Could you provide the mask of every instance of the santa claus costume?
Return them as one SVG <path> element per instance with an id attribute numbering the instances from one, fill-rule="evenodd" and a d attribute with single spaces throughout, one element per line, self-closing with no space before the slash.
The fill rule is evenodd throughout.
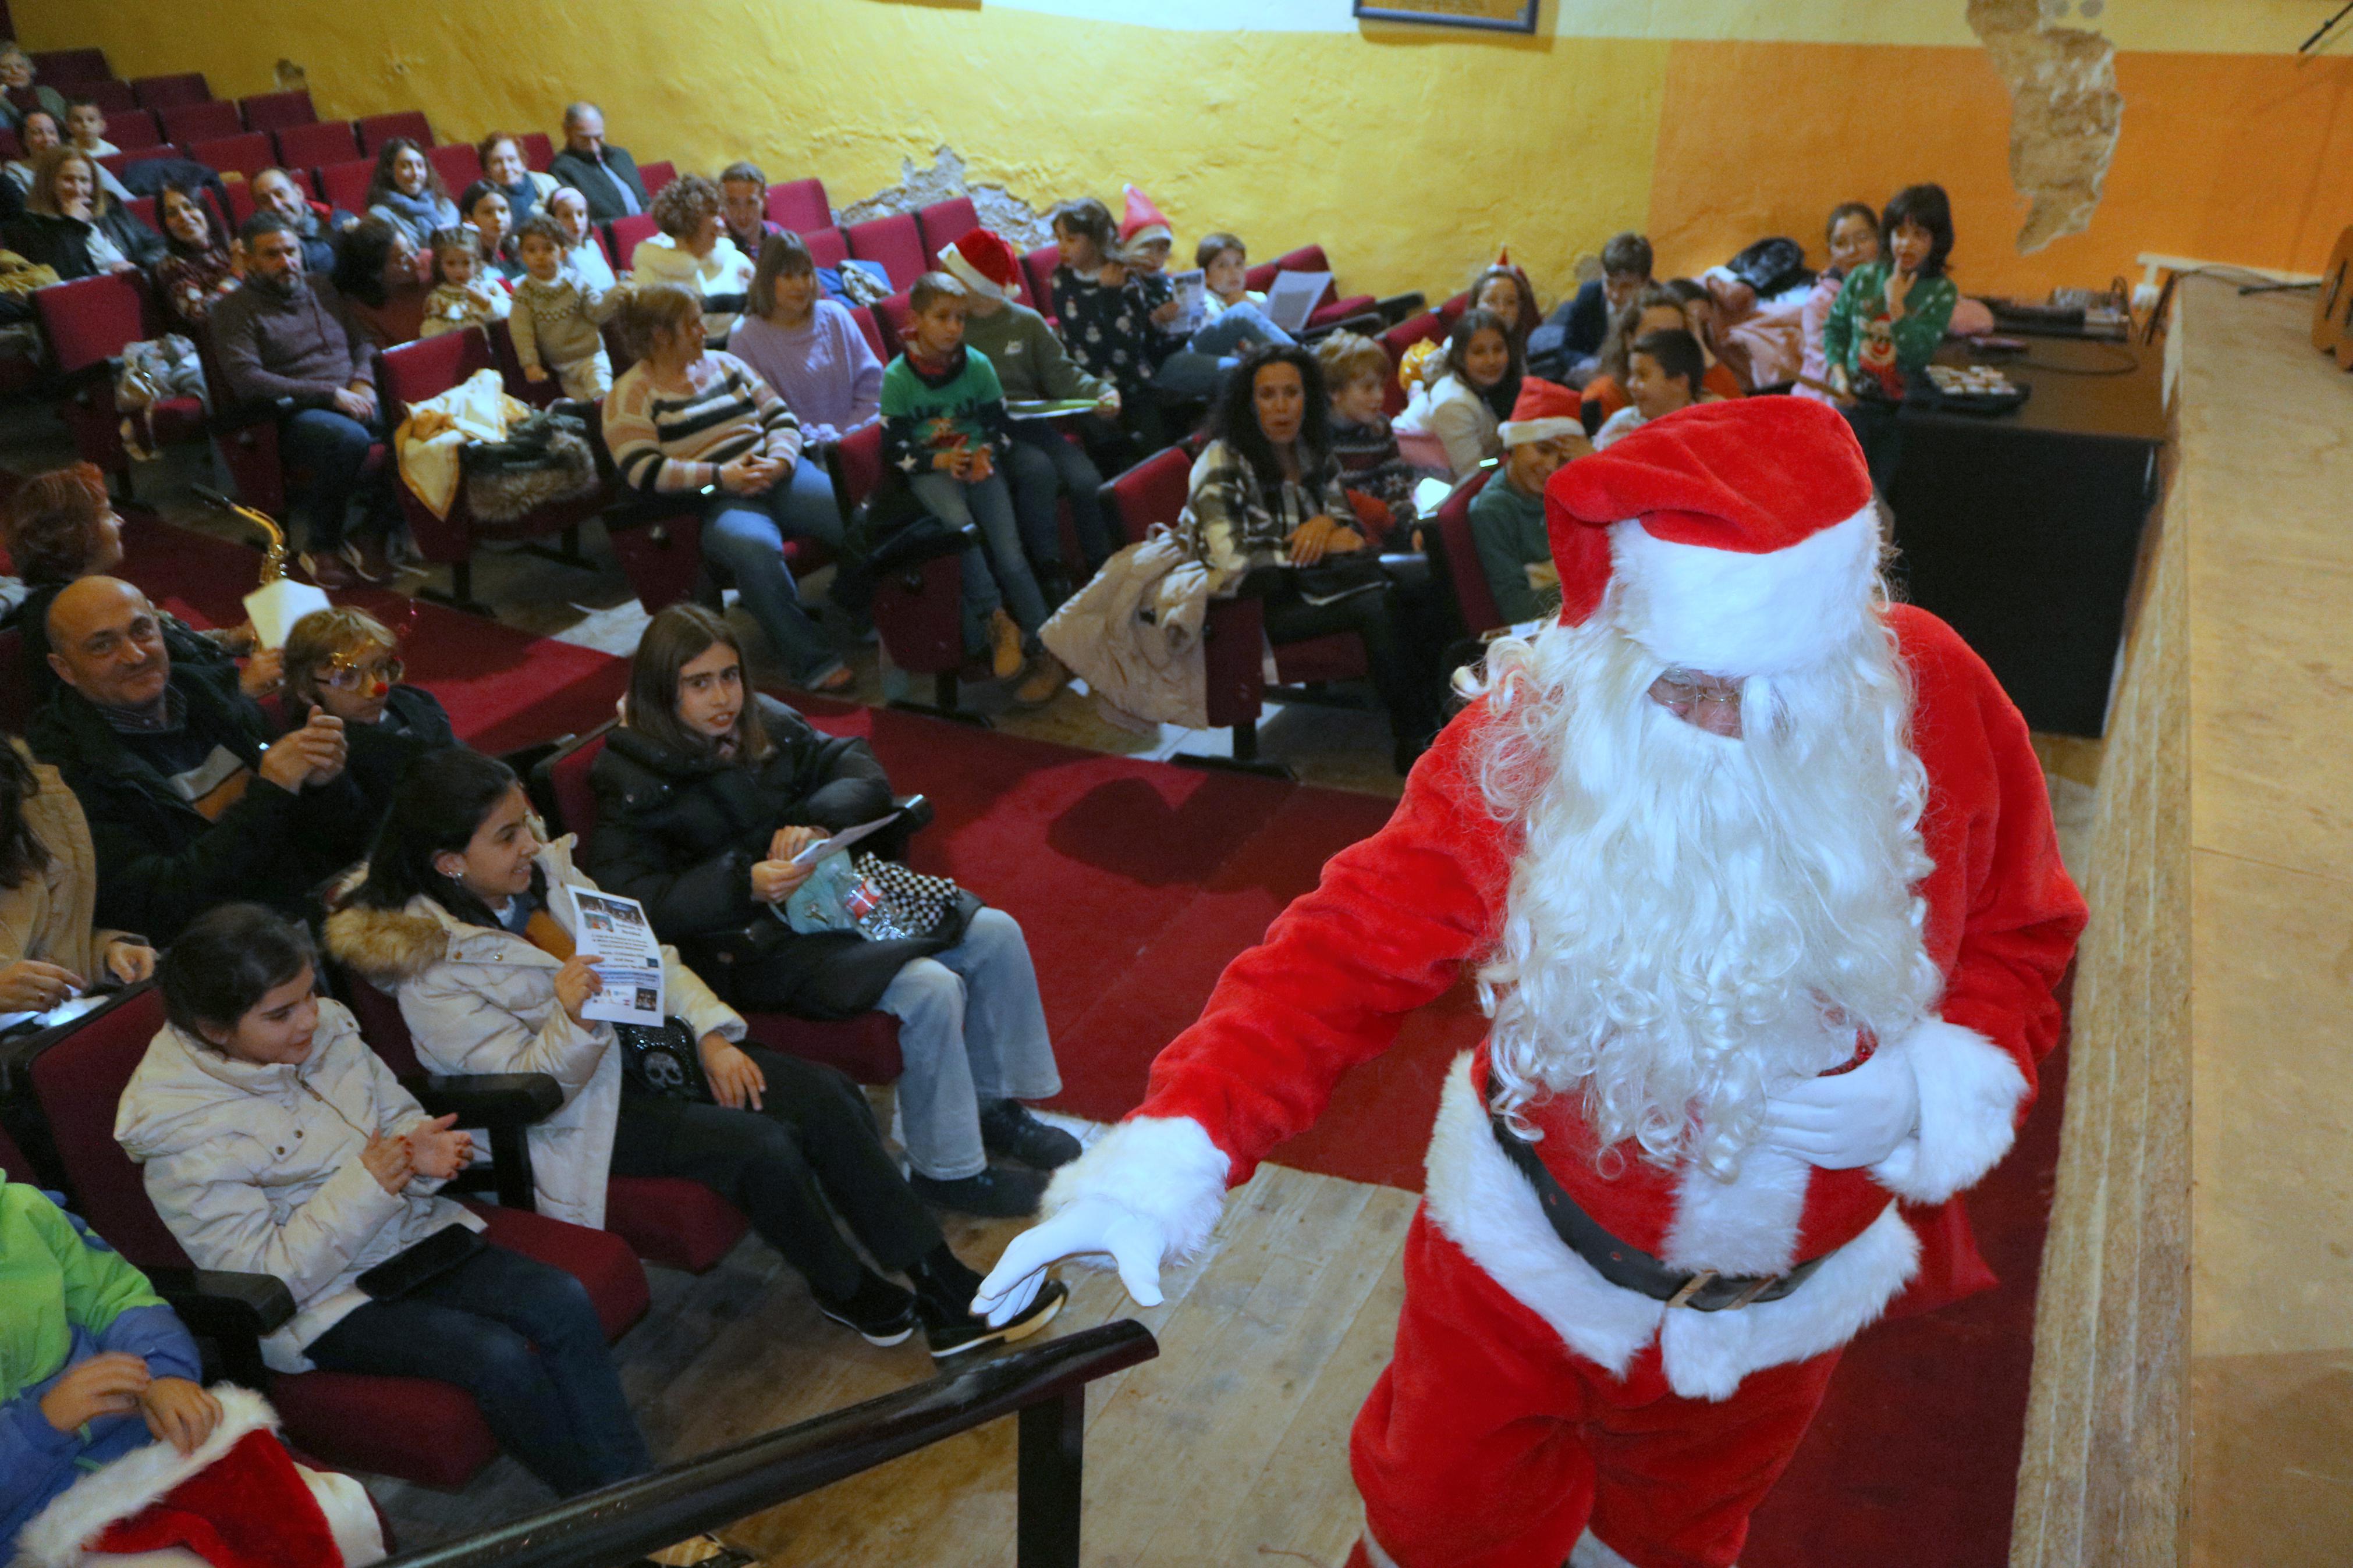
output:
<path id="1" fill-rule="evenodd" d="M 2085 917 L 2058 856 L 2044 783 L 2021 719 L 1984 665 L 1943 622 L 1883 597 L 1880 526 L 1861 451 L 1834 409 L 1773 397 L 1691 407 L 1561 469 L 1547 488 L 1547 521 L 1564 596 L 1559 625 L 1491 649 L 1484 689 L 1419 763 L 1388 827 L 1328 861 L 1322 880 L 1225 972 L 1199 1022 L 1160 1053 L 1144 1104 L 1054 1182 L 1046 1224 L 1014 1244 L 989 1290 L 1051 1255 L 1109 1250 L 1150 1298 L 1153 1263 L 1201 1246 L 1229 1189 L 1319 1114 L 1341 1072 L 1388 1047 L 1402 1018 L 1474 969 L 1493 1027 L 1448 1079 L 1404 1256 L 1405 1294 L 1393 1358 L 1355 1423 L 1351 1460 L 1367 1525 L 1355 1562 L 1414 1568 L 1556 1568 L 1563 1563 L 1726 1568 L 1813 1415 L 1843 1345 L 1895 1303 L 1924 1310 L 1991 1283 L 1957 1198 L 2006 1153 L 2062 1022 L 2052 994 Z"/>

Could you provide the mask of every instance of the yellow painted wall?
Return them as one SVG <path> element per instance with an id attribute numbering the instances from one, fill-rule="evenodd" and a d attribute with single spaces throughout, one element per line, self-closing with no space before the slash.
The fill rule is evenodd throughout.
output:
<path id="1" fill-rule="evenodd" d="M 2352 211 L 2353 61 L 2284 55 L 2329 7 L 2323 0 L 2247 0 L 2218 28 L 2216 0 L 2106 0 L 2100 16 L 2119 39 L 2125 130 L 2093 229 L 2024 258 L 2010 245 L 2022 212 L 2007 178 L 2008 99 L 1953 0 L 1545 0 L 1543 35 L 1525 39 L 1398 26 L 1285 32 L 1173 29 L 940 0 L 667 0 L 661 4 L 304 0 L 263 6 L 192 0 L 16 0 L 16 19 L 30 47 L 101 45 L 121 75 L 201 68 L 222 95 L 267 90 L 280 56 L 305 66 L 322 115 L 423 108 L 443 139 L 553 125 L 566 97 L 597 97 L 615 142 L 692 169 L 752 155 L 776 179 L 817 174 L 843 205 L 895 182 L 902 160 L 955 146 L 975 179 L 1000 184 L 1036 205 L 1133 180 L 1155 195 L 1186 240 L 1213 226 L 1240 231 L 1261 256 L 1312 239 L 1325 243 L 1350 289 L 1450 291 L 1505 242 L 1550 299 L 1569 283 L 1573 262 L 1620 227 L 1648 226 L 1668 269 L 1696 269 L 1764 233 L 1786 232 L 1818 248 L 1820 216 L 1832 203 L 1934 177 L 1952 190 L 1962 232 L 1957 262 L 1966 288 L 2005 291 L 2105 281 L 2147 248 L 2276 266 L 2316 266 Z M 1031 0 L 1170 15 L 1232 0 Z"/>

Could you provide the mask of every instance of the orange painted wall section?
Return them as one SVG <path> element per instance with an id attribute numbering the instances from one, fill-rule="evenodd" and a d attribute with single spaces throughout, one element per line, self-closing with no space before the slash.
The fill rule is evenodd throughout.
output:
<path id="1" fill-rule="evenodd" d="M 1843 199 L 1881 203 L 1905 184 L 1935 179 L 1953 196 L 1956 222 L 1955 278 L 1967 291 L 2038 294 L 2058 284 L 2098 286 L 2118 274 L 2137 281 L 2137 253 L 2150 251 L 2316 272 L 2339 230 L 2353 222 L 2353 59 L 2299 60 L 2283 56 L 2121 53 L 2116 63 L 2125 115 L 2100 207 L 2089 229 L 2026 257 L 2014 248 L 2026 205 L 2012 190 L 2008 168 L 2009 95 L 1986 54 L 1977 49 L 1862 45 L 1677 42 L 1669 53 L 1649 219 L 1662 272 L 1685 272 L 1720 262 L 1752 239 L 1777 232 L 1799 239 L 1819 264 L 1826 213 Z"/>

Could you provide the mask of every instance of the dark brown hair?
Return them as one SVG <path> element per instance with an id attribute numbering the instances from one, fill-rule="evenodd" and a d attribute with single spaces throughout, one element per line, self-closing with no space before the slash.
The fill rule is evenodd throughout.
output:
<path id="1" fill-rule="evenodd" d="M 1106 205 L 1098 198 L 1087 196 L 1064 201 L 1057 205 L 1049 215 L 1050 226 L 1058 230 L 1066 228 L 1091 240 L 1095 246 L 1101 258 L 1107 260 L 1116 244 L 1117 227 Z"/>
<path id="2" fill-rule="evenodd" d="M 632 660 L 623 714 L 624 726 L 684 755 L 709 754 L 716 748 L 712 739 L 688 729 L 677 717 L 681 675 L 685 666 L 722 643 L 733 650 L 749 673 L 741 641 L 723 616 L 698 604 L 680 603 L 663 609 L 649 621 Z M 761 761 L 768 751 L 767 736 L 749 691 L 733 730 L 739 762 Z"/>
<path id="3" fill-rule="evenodd" d="M 26 807 L 39 792 L 39 784 L 26 755 L 14 741 L 0 741 L 0 888 L 14 889 L 23 885 L 26 878 L 47 868 L 52 858 L 49 849 L 34 832 L 26 816 Z"/>
<path id="4" fill-rule="evenodd" d="M 812 276 L 816 269 L 814 260 L 799 236 L 790 230 L 765 237 L 756 260 L 754 277 L 747 289 L 746 305 L 750 315 L 765 320 L 776 308 L 775 284 L 779 276 Z"/>
<path id="5" fill-rule="evenodd" d="M 397 189 L 392 172 L 396 163 L 404 152 L 414 151 L 424 160 L 426 167 L 426 194 L 448 201 L 449 195 L 426 148 L 412 138 L 395 137 L 385 143 L 379 152 L 365 199 L 369 205 L 376 205 L 385 195 Z"/>
<path id="6" fill-rule="evenodd" d="M 1668 378 L 1684 380 L 1694 403 L 1701 400 L 1705 366 L 1704 357 L 1697 339 L 1683 329 L 1667 329 L 1646 333 L 1630 344 L 1629 358 L 1637 353 L 1652 358 Z"/>
<path id="7" fill-rule="evenodd" d="M 946 298 L 967 300 L 971 299 L 971 292 L 961 280 L 950 273 L 934 270 L 922 275 L 913 286 L 909 297 L 910 310 L 920 316 L 941 299 Z"/>
<path id="8" fill-rule="evenodd" d="M 90 569 L 93 530 L 110 504 L 102 477 L 96 466 L 84 462 L 35 475 L 18 488 L 9 504 L 6 542 L 18 576 L 36 586 L 69 584 Z"/>
<path id="9" fill-rule="evenodd" d="M 648 358 L 659 333 L 665 329 L 690 334 L 698 347 L 703 342 L 702 300 L 695 291 L 680 283 L 628 284 L 620 290 L 621 300 L 614 321 L 624 350 L 635 362 Z"/>
<path id="10" fill-rule="evenodd" d="M 1613 320 L 1600 356 L 1600 369 L 1623 387 L 1631 345 L 1637 335 L 1642 315 L 1651 309 L 1668 308 L 1676 310 L 1679 322 L 1683 320 L 1681 299 L 1669 288 L 1654 283 L 1648 285 Z"/>
<path id="11" fill-rule="evenodd" d="M 1455 321 L 1448 339 L 1443 361 L 1448 370 L 1463 386 L 1483 401 L 1499 419 L 1510 417 L 1525 373 L 1524 341 L 1500 315 L 1491 310 L 1474 305 Z M 1505 374 L 1493 386 L 1482 389 L 1473 384 L 1467 370 L 1467 352 L 1477 332 L 1492 329 L 1501 336 L 1509 353 Z"/>
<path id="12" fill-rule="evenodd" d="M 1205 268 L 1228 250 L 1240 253 L 1247 266 L 1248 249 L 1243 241 L 1236 236 L 1222 230 L 1204 236 L 1196 247 L 1195 267 Z"/>
<path id="13" fill-rule="evenodd" d="M 1635 273 L 1647 280 L 1651 277 L 1654 264 L 1652 248 L 1649 241 L 1641 235 L 1628 230 L 1613 237 L 1604 246 L 1601 252 L 1601 263 L 1605 274 L 1620 273 Z"/>

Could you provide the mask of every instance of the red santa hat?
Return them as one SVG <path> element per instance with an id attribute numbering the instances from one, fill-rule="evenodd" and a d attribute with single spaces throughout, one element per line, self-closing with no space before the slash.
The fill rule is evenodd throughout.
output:
<path id="1" fill-rule="evenodd" d="M 1617 624 L 1651 653 L 1675 665 L 1730 679 L 1781 673 L 1816 663 L 1850 645 L 1871 613 L 1882 537 L 1867 466 L 1848 424 L 1831 405 L 1814 400 L 1774 395 L 1695 405 L 1642 426 L 1606 450 L 1564 466 L 1546 486 L 1547 527 L 1562 589 L 1562 621 L 1581 625 L 1617 584 Z"/>
<path id="2" fill-rule="evenodd" d="M 1564 385 L 1532 375 L 1524 378 L 1510 417 L 1499 426 L 1500 438 L 1506 448 L 1564 436 L 1584 434 L 1579 394 Z"/>
<path id="3" fill-rule="evenodd" d="M 1124 189 L 1124 212 L 1119 233 L 1121 249 L 1124 252 L 1155 241 L 1173 244 L 1173 229 L 1168 220 L 1147 195 L 1132 184 L 1125 184 Z"/>
<path id="4" fill-rule="evenodd" d="M 1021 291 L 1019 261 L 1008 242 L 987 228 L 974 228 L 938 252 L 939 265 L 970 289 L 990 299 L 1007 300 L 1018 299 Z"/>

